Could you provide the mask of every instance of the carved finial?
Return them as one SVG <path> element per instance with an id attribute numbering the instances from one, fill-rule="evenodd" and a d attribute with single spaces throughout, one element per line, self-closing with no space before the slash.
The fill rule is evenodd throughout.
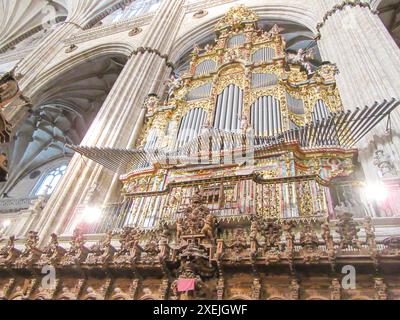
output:
<path id="1" fill-rule="evenodd" d="M 228 27 L 236 28 L 240 25 L 244 23 L 254 23 L 258 21 L 258 17 L 255 12 L 243 5 L 239 5 L 230 9 L 218 22 L 215 29 L 218 31 Z"/>

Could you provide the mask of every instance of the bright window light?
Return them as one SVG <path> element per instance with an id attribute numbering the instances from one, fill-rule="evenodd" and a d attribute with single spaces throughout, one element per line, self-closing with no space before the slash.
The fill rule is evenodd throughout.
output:
<path id="1" fill-rule="evenodd" d="M 387 187 L 382 184 L 378 183 L 369 183 L 371 184 L 367 184 L 364 188 L 365 194 L 368 199 L 372 199 L 381 202 L 386 200 L 389 194 Z"/>
<path id="2" fill-rule="evenodd" d="M 102 215 L 102 211 L 100 208 L 94 207 L 89 207 L 84 210 L 82 217 L 83 222 L 90 223 L 94 223 L 100 220 L 100 219 Z"/>
<path id="3" fill-rule="evenodd" d="M 11 220 L 7 219 L 6 221 L 5 219 L 2 223 L 2 226 L 5 228 L 9 227 L 11 224 Z"/>

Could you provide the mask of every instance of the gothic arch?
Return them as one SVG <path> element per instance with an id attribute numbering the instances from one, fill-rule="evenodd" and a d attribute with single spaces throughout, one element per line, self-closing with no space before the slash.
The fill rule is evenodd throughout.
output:
<path id="1" fill-rule="evenodd" d="M 27 94 L 35 104 L 40 101 L 40 91 L 44 88 L 54 83 L 59 77 L 83 64 L 105 56 L 123 56 L 128 58 L 134 49 L 134 47 L 126 43 L 119 42 L 109 43 L 96 46 L 67 57 L 51 67 L 38 76 L 33 87 L 27 90 Z"/>
<path id="2" fill-rule="evenodd" d="M 83 26 L 83 29 L 89 29 L 96 25 L 99 22 L 104 18 L 123 7 L 128 5 L 132 3 L 134 0 L 121 0 L 119 1 L 113 5 L 103 10 L 97 14 L 91 19 Z"/>
<path id="3" fill-rule="evenodd" d="M 375 1 L 372 3 L 372 7 L 378 10 L 380 19 L 385 26 L 395 42 L 400 47 L 400 2 L 393 0 L 381 0 L 379 1 Z"/>
<path id="4" fill-rule="evenodd" d="M 8 300 L 24 300 L 25 298 L 23 294 L 19 292 L 17 292 L 10 296 Z"/>
<path id="5" fill-rule="evenodd" d="M 43 29 L 44 21 L 50 23 L 50 25 L 65 20 L 68 13 L 68 6 L 64 3 L 63 5 L 60 1 L 56 1 L 51 4 L 44 2 L 29 0 L 23 1 L 7 1 L 8 5 L 3 5 L 2 11 L 3 17 L 1 18 L 2 22 L 0 25 L 0 53 L 5 52 L 19 43 Z"/>
<path id="6" fill-rule="evenodd" d="M 63 293 L 65 294 L 63 294 L 56 299 L 58 300 L 76 300 L 74 296 L 72 295 L 74 294 Z"/>
<path id="7" fill-rule="evenodd" d="M 98 298 L 98 295 L 94 293 L 90 293 L 86 295 L 81 299 L 84 300 L 101 300 L 99 296 Z"/>

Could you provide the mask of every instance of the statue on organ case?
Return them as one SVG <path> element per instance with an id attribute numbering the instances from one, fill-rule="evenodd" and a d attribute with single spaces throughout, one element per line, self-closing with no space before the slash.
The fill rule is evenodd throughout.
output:
<path id="1" fill-rule="evenodd" d="M 309 76 L 313 73 L 312 66 L 312 64 L 308 61 L 314 58 L 314 51 L 313 49 L 307 50 L 301 48 L 301 49 L 298 50 L 296 54 L 290 53 L 288 55 L 288 59 L 289 63 L 297 64 L 303 66 L 306 70 Z"/>
<path id="2" fill-rule="evenodd" d="M 173 73 L 169 79 L 163 83 L 168 86 L 168 101 L 172 98 L 174 97 L 174 91 L 180 87 L 182 86 L 182 79 L 174 74 Z"/>

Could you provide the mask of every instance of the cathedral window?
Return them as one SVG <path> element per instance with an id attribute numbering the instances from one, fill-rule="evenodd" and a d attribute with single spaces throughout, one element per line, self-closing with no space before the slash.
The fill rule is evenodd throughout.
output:
<path id="1" fill-rule="evenodd" d="M 41 179 L 39 184 L 37 188 L 36 187 L 35 195 L 51 195 L 57 185 L 61 179 L 65 172 L 67 166 L 66 165 L 62 165 L 50 171 Z"/>
<path id="2" fill-rule="evenodd" d="M 156 11 L 159 6 L 162 0 L 144 0 L 140 1 L 133 1 L 130 5 L 116 11 L 102 20 L 102 24 L 114 23 L 130 19 L 150 13 Z"/>

